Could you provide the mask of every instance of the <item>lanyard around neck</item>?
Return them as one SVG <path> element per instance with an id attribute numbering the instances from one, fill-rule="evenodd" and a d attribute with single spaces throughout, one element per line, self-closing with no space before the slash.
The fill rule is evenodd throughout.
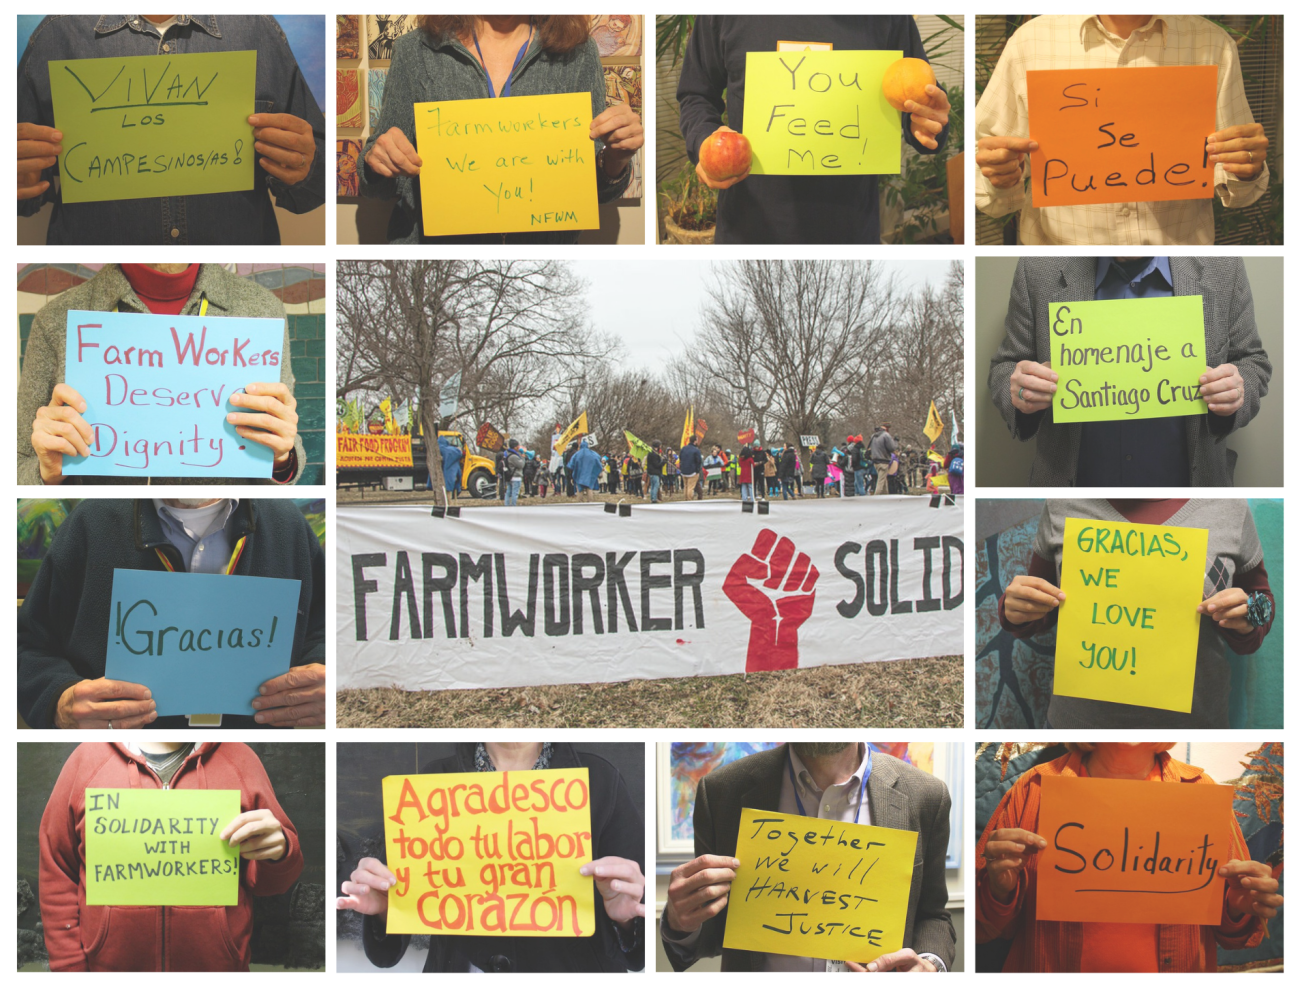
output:
<path id="1" fill-rule="evenodd" d="M 510 94 L 513 74 L 520 65 L 533 37 L 533 28 L 530 24 L 528 37 L 520 48 L 509 73 L 500 96 L 507 98 Z M 474 43 L 487 80 L 490 97 L 496 98 L 497 94 L 489 71 L 478 41 L 476 30 L 473 34 Z"/>
<path id="2" fill-rule="evenodd" d="M 860 823 L 860 813 L 865 791 L 865 786 L 872 770 L 872 750 L 870 744 L 865 744 L 865 765 L 861 778 L 860 791 L 854 818 L 854 823 Z M 787 745 L 787 769 L 795 800 L 798 811 L 801 816 L 808 816 L 799 796 L 799 788 L 794 774 L 792 758 L 792 747 Z"/>
<path id="3" fill-rule="evenodd" d="M 206 316 L 208 305 L 208 299 L 205 297 L 200 301 L 199 316 Z M 113 310 L 114 313 L 120 312 L 120 305 L 115 303 Z"/>

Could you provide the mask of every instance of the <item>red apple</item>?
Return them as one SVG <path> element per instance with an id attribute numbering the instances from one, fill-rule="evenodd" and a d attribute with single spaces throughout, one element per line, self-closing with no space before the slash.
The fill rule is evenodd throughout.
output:
<path id="1" fill-rule="evenodd" d="M 752 161 L 752 152 L 750 142 L 743 134 L 729 130 L 718 130 L 702 143 L 699 154 L 699 161 L 706 174 L 715 181 L 721 182 L 745 175 L 749 171 Z"/>

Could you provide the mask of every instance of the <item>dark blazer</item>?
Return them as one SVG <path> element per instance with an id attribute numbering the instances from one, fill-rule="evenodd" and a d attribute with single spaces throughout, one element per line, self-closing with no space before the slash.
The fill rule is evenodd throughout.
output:
<path id="1" fill-rule="evenodd" d="M 945 874 L 951 800 L 944 782 L 891 756 L 876 753 L 867 786 L 872 825 L 919 832 L 903 944 L 917 952 L 932 952 L 950 967 L 955 956 L 955 932 L 946 905 L 948 897 Z M 703 778 L 697 790 L 693 819 L 696 857 L 704 854 L 735 855 L 742 808 L 777 811 L 789 748 L 788 744 L 738 760 Z M 726 909 L 703 924 L 699 941 L 691 954 L 666 941 L 663 946 L 675 971 L 684 971 L 700 958 L 722 955 L 722 971 L 757 971 L 759 967 L 752 952 L 722 947 L 727 913 Z"/>
<path id="2" fill-rule="evenodd" d="M 1273 370 L 1258 335 L 1250 287 L 1241 257 L 1202 257 L 1170 256 L 1174 296 L 1202 295 L 1208 366 L 1235 363 L 1245 384 L 1243 405 L 1231 418 L 1210 414 L 1185 417 L 1191 486 L 1232 486 L 1237 454 L 1227 446 L 1228 434 L 1245 426 L 1258 412 Z M 1017 441 L 1037 438 L 1037 449 L 1028 484 L 1038 486 L 1074 486 L 1081 436 L 1080 423 L 1055 424 L 1050 409 L 1030 416 L 1018 412 L 1011 401 L 1010 378 L 1018 361 L 1050 362 L 1049 304 L 1095 299 L 1096 258 L 1023 257 L 1017 265 L 1008 307 L 1005 338 L 991 361 L 988 383 L 992 399 Z"/>

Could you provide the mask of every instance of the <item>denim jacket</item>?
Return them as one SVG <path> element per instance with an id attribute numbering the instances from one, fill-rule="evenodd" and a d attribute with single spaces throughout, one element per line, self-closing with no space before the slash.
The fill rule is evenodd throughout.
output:
<path id="1" fill-rule="evenodd" d="M 51 60 L 255 50 L 257 54 L 255 113 L 288 113 L 309 122 L 315 136 L 316 152 L 309 176 L 292 187 L 269 175 L 256 162 L 252 190 L 198 195 L 64 204 L 53 184 L 39 197 L 18 201 L 19 216 L 34 215 L 46 201 L 54 203 L 47 239 L 47 244 L 280 244 L 278 225 L 268 190 L 280 207 L 300 215 L 324 205 L 327 161 L 324 151 L 325 120 L 300 71 L 282 30 L 271 16 L 212 15 L 177 15 L 177 24 L 162 41 L 158 28 L 140 15 L 46 16 L 33 32 L 18 67 L 17 121 L 51 127 L 55 125 L 47 63 Z M 43 171 L 42 178 L 52 182 L 58 166 Z"/>

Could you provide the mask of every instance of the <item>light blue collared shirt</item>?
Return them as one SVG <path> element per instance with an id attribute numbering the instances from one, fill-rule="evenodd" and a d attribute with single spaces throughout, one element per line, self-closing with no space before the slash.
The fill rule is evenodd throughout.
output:
<path id="1" fill-rule="evenodd" d="M 159 499 L 153 499 L 165 538 L 176 547 L 187 564 L 188 572 L 218 574 L 224 572 L 231 554 L 233 543 L 226 529 L 239 501 L 235 499 L 224 499 L 224 506 L 209 523 L 201 534 L 191 530 L 173 508 L 169 507 Z"/>

